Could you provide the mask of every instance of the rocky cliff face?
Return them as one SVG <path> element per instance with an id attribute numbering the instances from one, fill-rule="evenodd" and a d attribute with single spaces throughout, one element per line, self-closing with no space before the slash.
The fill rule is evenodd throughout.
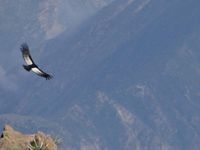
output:
<path id="1" fill-rule="evenodd" d="M 3 150 L 34 150 L 37 148 L 41 150 L 57 150 L 57 147 L 53 140 L 50 136 L 43 134 L 45 133 L 39 132 L 35 134 L 29 135 L 25 135 L 19 132 L 14 130 L 11 126 L 7 125 L 4 128 L 3 132 L 0 139 L 0 149 Z"/>

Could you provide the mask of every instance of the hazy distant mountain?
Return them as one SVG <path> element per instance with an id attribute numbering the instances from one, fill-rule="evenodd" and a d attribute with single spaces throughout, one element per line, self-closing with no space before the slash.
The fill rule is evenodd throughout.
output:
<path id="1" fill-rule="evenodd" d="M 0 19 L 2 20 L 0 24 L 0 29 L 2 34 L 4 33 L 7 35 L 12 33 L 12 36 L 19 36 L 21 32 L 21 37 L 16 38 L 17 41 L 20 38 L 24 38 L 20 40 L 30 40 L 30 37 L 34 39 L 38 38 L 41 39 L 43 35 L 46 39 L 52 38 L 66 30 L 69 32 L 72 28 L 89 16 L 93 14 L 98 10 L 107 5 L 114 0 L 88 0 L 84 1 L 80 0 L 59 0 L 61 1 L 48 0 L 40 1 L 21 0 L 17 1 L 1 1 L 0 12 L 1 10 Z M 8 38 L 12 39 L 13 37 Z"/>
<path id="2" fill-rule="evenodd" d="M 0 112 L 5 114 L 10 113 L 14 113 L 25 116 L 34 116 L 42 118 L 49 121 L 48 125 L 55 121 L 64 132 L 64 143 L 65 149 L 110 150 L 185 150 L 191 149 L 198 150 L 200 146 L 199 109 L 200 105 L 199 100 L 199 95 L 200 83 L 199 74 L 200 54 L 199 50 L 200 46 L 199 41 L 200 26 L 199 14 L 200 2 L 196 1 L 186 1 L 176 0 L 170 2 L 166 0 L 115 0 L 95 14 L 82 22 L 80 26 L 69 36 L 67 30 L 53 38 L 48 39 L 42 47 L 32 53 L 36 55 L 40 55 L 38 60 L 48 71 L 54 73 L 54 79 L 48 82 L 22 70 L 18 69 L 10 70 L 10 74 L 15 71 L 16 75 L 12 78 L 15 82 L 9 84 L 14 84 L 13 90 L 4 89 L 3 96 L 4 99 L 0 101 Z M 16 57 L 22 61 L 16 64 L 24 63 L 20 57 Z M 7 78 L 5 71 L 1 76 Z M 91 3 L 95 9 L 97 3 Z"/>
<path id="3" fill-rule="evenodd" d="M 26 42 L 30 43 L 33 48 L 41 49 L 39 51 L 43 50 L 44 43 L 49 39 L 55 38 L 57 36 L 65 32 L 69 35 L 74 32 L 75 28 L 82 22 L 88 18 L 93 15 L 99 10 L 107 5 L 113 0 L 61 0 L 57 1 L 53 0 L 42 0 L 44 1 L 37 0 L 33 1 L 29 0 L 20 0 L 16 1 L 0 1 L 0 8 L 0 42 L 2 54 L 0 57 L 0 62 L 1 66 L 5 67 L 4 64 L 8 63 L 7 58 L 8 57 L 15 58 L 18 53 L 19 46 L 22 42 Z M 6 55 L 6 57 L 3 56 Z"/>

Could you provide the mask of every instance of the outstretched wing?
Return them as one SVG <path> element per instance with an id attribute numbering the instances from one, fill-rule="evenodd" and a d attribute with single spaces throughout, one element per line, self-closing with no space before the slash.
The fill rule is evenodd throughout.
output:
<path id="1" fill-rule="evenodd" d="M 37 74 L 38 75 L 42 77 L 46 78 L 46 80 L 48 80 L 52 78 L 53 78 L 53 76 L 46 73 L 39 68 L 38 67 L 34 62 L 30 54 L 28 45 L 25 43 L 24 42 L 21 46 L 22 55 L 24 60 L 28 66 L 25 66 L 24 64 L 24 66 L 27 71 L 31 71 L 30 70 Z"/>
<path id="2" fill-rule="evenodd" d="M 34 61 L 33 61 L 29 51 L 29 48 L 27 44 L 25 43 L 24 42 L 21 46 L 21 49 L 20 47 L 22 54 L 23 58 L 27 65 L 33 65 L 34 63 Z"/>
<path id="3" fill-rule="evenodd" d="M 52 78 L 53 78 L 53 76 L 46 73 L 37 67 L 35 67 L 31 69 L 33 72 L 42 77 L 46 78 L 46 80 L 48 80 Z"/>

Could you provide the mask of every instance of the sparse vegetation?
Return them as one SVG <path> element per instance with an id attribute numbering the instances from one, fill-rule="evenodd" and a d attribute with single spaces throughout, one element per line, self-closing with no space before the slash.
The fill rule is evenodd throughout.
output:
<path id="1" fill-rule="evenodd" d="M 45 141 L 42 141 L 36 138 L 34 138 L 33 141 L 30 142 L 28 146 L 28 149 L 31 150 L 49 150 L 48 146 L 49 145 L 43 142 Z"/>

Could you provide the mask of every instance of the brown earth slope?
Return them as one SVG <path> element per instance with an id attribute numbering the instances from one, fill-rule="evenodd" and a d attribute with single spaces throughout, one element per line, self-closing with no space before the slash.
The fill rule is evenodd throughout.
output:
<path id="1" fill-rule="evenodd" d="M 2 135 L 1 133 L 0 142 L 0 150 L 35 150 L 36 148 L 39 150 L 57 150 L 57 147 L 55 143 L 51 137 L 44 134 L 45 133 L 40 132 L 30 135 L 25 135 L 19 132 L 14 130 L 11 126 L 7 125 L 4 128 Z"/>

